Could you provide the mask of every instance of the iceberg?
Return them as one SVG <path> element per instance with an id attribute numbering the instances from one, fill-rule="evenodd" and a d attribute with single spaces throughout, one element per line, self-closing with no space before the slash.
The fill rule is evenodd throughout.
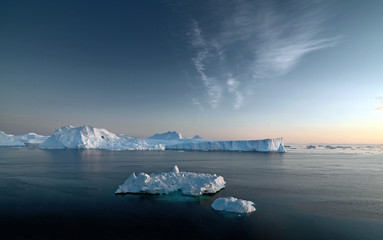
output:
<path id="1" fill-rule="evenodd" d="M 105 129 L 100 129 L 88 126 L 74 127 L 69 125 L 60 129 L 56 130 L 47 140 L 40 145 L 40 148 L 64 149 L 68 148 L 89 149 L 105 149 L 120 150 L 125 149 L 122 138 L 113 133 L 111 133 Z"/>
<path id="2" fill-rule="evenodd" d="M 195 135 L 192 139 L 194 140 L 199 139 L 204 139 L 198 135 Z"/>
<path id="3" fill-rule="evenodd" d="M 208 151 L 251 151 L 274 152 L 286 152 L 281 138 L 260 140 L 240 141 L 221 141 L 209 139 L 205 139 L 197 135 L 192 138 L 183 138 L 181 133 L 174 131 L 170 131 L 163 133 L 159 133 L 147 138 L 138 138 L 132 137 L 122 134 L 115 134 L 105 129 L 88 126 L 82 126 L 76 127 L 69 125 L 56 130 L 50 137 L 43 136 L 32 133 L 24 135 L 16 136 L 10 135 L 0 132 L 0 146 L 24 146 L 28 144 L 40 144 L 39 147 L 45 149 L 95 149 L 118 150 L 185 150 Z"/>
<path id="4" fill-rule="evenodd" d="M 285 148 L 283 144 L 283 138 L 275 138 L 273 139 L 256 140 L 240 141 L 214 141 L 194 142 L 184 143 L 167 146 L 166 145 L 166 149 L 171 150 L 183 150 L 206 151 L 246 151 L 269 152 L 286 152 Z"/>
<path id="5" fill-rule="evenodd" d="M 176 131 L 167 131 L 169 132 L 159 134 L 155 134 L 152 136 L 147 139 L 167 140 L 178 140 L 182 139 L 182 134 Z"/>
<path id="6" fill-rule="evenodd" d="M 0 132 L 0 146 L 24 146 L 32 144 L 39 144 L 45 141 L 48 137 L 49 136 L 45 136 L 39 135 L 35 133 L 30 133 L 22 135 L 15 135 L 7 134 L 1 131 Z"/>
<path id="7" fill-rule="evenodd" d="M 49 149 L 96 149 L 119 150 L 164 150 L 165 148 L 164 144 L 155 143 L 151 144 L 144 140 L 120 134 L 119 135 L 112 133 L 105 129 L 101 129 L 88 126 L 73 127 L 75 126 L 70 126 L 63 127 L 57 130 L 44 142 L 40 146 L 40 148 Z"/>
<path id="8" fill-rule="evenodd" d="M 219 198 L 214 201 L 212 205 L 211 205 L 214 210 L 219 211 L 223 211 L 237 213 L 245 214 L 246 213 L 250 213 L 256 211 L 255 207 L 254 206 L 254 202 L 250 201 L 243 200 L 232 197 L 227 197 L 225 198 Z"/>
<path id="9" fill-rule="evenodd" d="M 223 177 L 215 174 L 211 174 L 187 172 L 180 172 L 178 167 L 174 166 L 173 172 L 165 172 L 157 174 L 153 173 L 151 174 L 141 173 L 137 174 L 133 173 L 131 175 L 123 184 L 119 186 L 115 193 L 117 194 L 130 193 L 162 194 L 168 194 L 174 192 L 181 191 L 183 195 L 199 196 L 205 194 L 212 194 L 217 192 L 224 188 L 226 183 Z"/>

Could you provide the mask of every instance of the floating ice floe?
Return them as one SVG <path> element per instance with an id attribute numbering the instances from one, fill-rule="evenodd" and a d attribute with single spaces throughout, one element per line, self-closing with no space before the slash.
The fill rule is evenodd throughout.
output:
<path id="1" fill-rule="evenodd" d="M 242 214 L 246 213 L 250 213 L 256 211 L 256 210 L 252 201 L 248 201 L 239 199 L 232 197 L 228 197 L 224 198 L 219 198 L 214 201 L 212 205 L 212 209 L 219 211 L 224 211 L 236 213 L 242 213 Z"/>
<path id="2" fill-rule="evenodd" d="M 140 173 L 137 176 L 134 172 L 123 184 L 119 186 L 115 193 L 117 194 L 128 193 L 136 193 L 159 194 L 168 194 L 173 192 L 180 191 L 185 195 L 199 196 L 205 194 L 210 194 L 218 192 L 225 187 L 225 182 L 223 177 L 215 174 L 211 174 L 187 172 L 180 172 L 177 166 L 174 166 L 173 172 L 165 172 L 157 174 L 153 173 L 152 174 Z"/>

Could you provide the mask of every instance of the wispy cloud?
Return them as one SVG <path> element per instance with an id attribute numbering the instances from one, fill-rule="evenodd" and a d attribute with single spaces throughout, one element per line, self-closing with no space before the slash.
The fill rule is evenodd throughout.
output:
<path id="1" fill-rule="evenodd" d="M 381 97 L 377 97 L 378 103 L 379 101 L 379 105 L 376 109 L 375 107 L 375 111 L 383 111 L 383 96 Z"/>
<path id="2" fill-rule="evenodd" d="M 194 19 L 192 22 L 192 26 L 191 30 L 189 34 L 191 38 L 191 45 L 195 48 L 197 52 L 196 56 L 191 59 L 196 69 L 199 74 L 203 84 L 207 90 L 208 95 L 210 104 L 212 108 L 216 108 L 221 99 L 222 93 L 222 89 L 215 78 L 207 76 L 205 72 L 205 64 L 208 59 L 210 52 L 210 48 L 206 43 L 203 36 L 198 24 Z"/>
<path id="3" fill-rule="evenodd" d="M 305 55 L 318 50 L 335 46 L 340 41 L 341 37 L 326 33 L 325 24 L 329 16 L 321 1 L 306 3 L 306 1 L 298 1 L 284 2 L 282 6 L 275 4 L 271 1 L 251 1 L 237 0 L 239 1 L 218 2 L 212 1 L 209 6 L 213 6 L 214 11 L 208 21 L 202 21 L 192 20 L 189 35 L 191 45 L 195 52 L 192 61 L 206 90 L 211 107 L 215 108 L 222 102 L 232 98 L 233 107 L 237 109 L 242 106 L 247 95 L 242 93 L 252 88 L 255 81 L 262 79 L 268 79 L 286 74 L 298 64 Z M 224 87 L 228 90 L 225 95 Z"/>
<path id="4" fill-rule="evenodd" d="M 228 92 L 232 94 L 234 94 L 235 98 L 233 105 L 235 109 L 239 109 L 242 105 L 244 100 L 244 97 L 242 93 L 238 89 L 240 82 L 233 78 L 229 78 L 226 83 L 227 84 Z"/>
<path id="5" fill-rule="evenodd" d="M 238 1 L 230 18 L 224 21 L 225 29 L 221 34 L 222 41 L 229 45 L 233 45 L 244 46 L 245 51 L 250 52 L 247 56 L 248 62 L 246 71 L 252 73 L 252 77 L 257 78 L 268 78 L 283 75 L 289 71 L 307 54 L 314 51 L 334 46 L 340 41 L 340 36 L 329 36 L 324 33 L 323 25 L 329 17 L 324 8 L 321 4 L 317 4 L 294 1 L 286 4 L 284 11 L 278 10 L 278 6 L 274 5 L 270 2 L 257 2 L 253 3 L 244 1 Z"/>
<path id="6" fill-rule="evenodd" d="M 201 111 L 204 111 L 205 109 L 199 100 L 195 98 L 192 98 L 192 101 L 193 105 L 197 106 Z"/>

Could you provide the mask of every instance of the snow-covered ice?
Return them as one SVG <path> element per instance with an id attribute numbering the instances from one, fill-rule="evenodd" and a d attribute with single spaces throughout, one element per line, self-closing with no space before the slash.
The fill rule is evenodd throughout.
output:
<path id="1" fill-rule="evenodd" d="M 232 197 L 228 197 L 224 198 L 219 198 L 214 201 L 212 205 L 212 209 L 219 211 L 224 211 L 236 213 L 241 213 L 241 214 L 254 212 L 256 210 L 252 201 L 248 201 L 239 199 Z"/>
<path id="2" fill-rule="evenodd" d="M 78 127 L 70 126 L 66 126 L 58 130 L 44 142 L 40 146 L 41 148 L 56 149 L 97 149 L 120 150 L 165 150 L 165 145 L 158 143 L 149 143 L 143 139 L 134 138 L 121 134 L 117 135 L 108 131 L 109 130 L 96 128 L 89 126 L 82 126 Z"/>
<path id="3" fill-rule="evenodd" d="M 88 126 L 75 127 L 71 126 L 67 126 L 59 129 L 50 137 L 46 141 L 40 145 L 41 148 L 62 149 L 68 148 L 91 149 L 127 150 L 163 150 L 167 149 L 174 150 L 186 150 L 209 151 L 252 151 L 275 152 L 284 152 L 284 150 L 282 138 L 261 140 L 241 141 L 220 141 L 205 139 L 198 136 L 191 138 L 183 138 L 181 134 L 175 131 L 170 131 L 160 134 L 156 134 L 147 138 L 137 138 L 131 137 L 121 134 L 115 134 L 110 132 L 105 129 L 100 129 Z"/>
<path id="4" fill-rule="evenodd" d="M 1 131 L 0 132 L 0 146 L 24 146 L 28 144 L 39 144 L 45 141 L 48 137 L 49 136 L 45 136 L 39 135 L 35 133 L 30 133 L 22 135 L 15 135 L 7 134 Z"/>
<path id="5" fill-rule="evenodd" d="M 105 129 L 101 129 L 88 126 L 82 126 L 78 127 L 70 126 L 65 126 L 55 131 L 53 135 L 40 145 L 41 148 L 52 149 L 97 149 L 120 150 L 165 150 L 165 146 L 170 144 L 171 145 L 190 141 L 190 139 L 183 139 L 181 134 L 177 132 L 169 132 L 162 134 L 156 134 L 149 138 L 138 138 L 127 136 L 123 134 L 114 134 Z M 199 140 L 203 141 L 204 139 Z"/>
<path id="6" fill-rule="evenodd" d="M 208 151 L 247 151 L 270 152 L 284 152 L 286 151 L 284 147 L 282 138 L 276 138 L 272 139 L 257 140 L 239 141 L 211 141 L 197 142 L 183 143 L 174 145 L 166 146 L 166 149 L 173 150 L 185 150 Z"/>
<path id="7" fill-rule="evenodd" d="M 71 126 L 67 126 L 57 130 L 44 142 L 39 146 L 42 148 L 64 149 L 67 148 L 92 149 L 105 149 L 120 150 L 125 149 L 123 142 L 124 142 L 120 137 L 113 133 L 111 133 L 105 129 L 101 129 L 95 128 L 88 126 L 75 127 Z"/>
<path id="8" fill-rule="evenodd" d="M 177 166 L 174 166 L 173 172 L 165 172 L 157 174 L 155 173 L 150 174 L 142 173 L 137 174 L 133 173 L 123 184 L 119 186 L 115 193 L 117 194 L 126 193 L 136 193 L 159 194 L 168 194 L 173 192 L 180 191 L 185 195 L 199 196 L 199 195 L 216 193 L 225 187 L 225 182 L 223 177 L 215 174 L 198 173 L 188 172 L 180 172 Z"/>

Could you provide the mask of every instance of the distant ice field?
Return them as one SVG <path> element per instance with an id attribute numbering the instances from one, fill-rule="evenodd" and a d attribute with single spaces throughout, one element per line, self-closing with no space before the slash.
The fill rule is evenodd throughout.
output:
<path id="1" fill-rule="evenodd" d="M 361 154 L 383 154 L 383 144 L 304 144 L 286 143 L 285 148 L 287 152 L 313 153 L 340 153 Z"/>

